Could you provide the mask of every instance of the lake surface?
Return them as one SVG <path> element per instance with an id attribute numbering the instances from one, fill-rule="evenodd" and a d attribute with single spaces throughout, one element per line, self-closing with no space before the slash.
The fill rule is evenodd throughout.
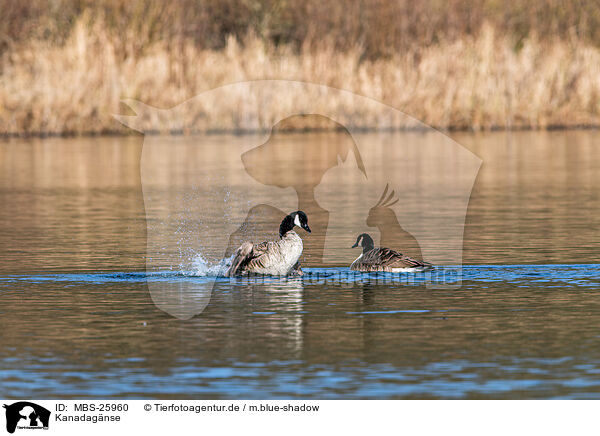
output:
<path id="1" fill-rule="evenodd" d="M 441 185 L 467 186 L 466 170 L 449 175 L 439 173 L 433 148 L 439 136 L 415 133 L 363 134 L 362 143 L 423 143 L 422 153 L 412 157 L 422 170 L 402 176 L 411 189 L 394 188 L 399 202 L 390 216 L 375 208 L 380 191 L 366 191 L 344 175 L 328 178 L 322 170 L 345 164 L 336 158 L 348 148 L 348 136 L 340 133 L 286 134 L 278 138 L 285 151 L 274 166 L 260 167 L 271 151 L 249 153 L 243 161 L 248 174 L 268 186 L 294 187 L 298 206 L 308 211 L 313 235 L 297 232 L 305 239 L 304 276 L 298 278 L 230 279 L 213 277 L 212 263 L 249 235 L 274 235 L 287 197 L 237 215 L 235 210 L 216 209 L 201 196 L 206 192 L 233 194 L 247 182 L 228 162 L 229 148 L 251 142 L 247 136 L 216 135 L 202 139 L 204 147 L 200 152 L 195 139 L 182 137 L 163 140 L 149 155 L 142 137 L 15 139 L 0 144 L 0 397 L 11 398 L 419 398 L 600 398 L 600 261 L 597 231 L 600 226 L 600 154 L 597 131 L 457 134 L 451 137 L 483 161 L 468 198 L 463 237 L 459 246 L 433 232 L 421 235 L 418 230 L 435 228 L 440 217 L 460 218 L 460 201 L 426 214 L 418 200 Z M 436 264 L 460 268 L 452 259 L 463 261 L 458 276 L 405 275 L 347 274 L 347 259 L 359 253 L 349 250 L 346 238 L 355 239 L 359 220 L 378 242 L 427 259 L 438 256 Z M 383 174 L 399 167 L 404 156 L 387 155 L 374 160 L 361 148 L 369 176 L 375 161 Z M 197 162 L 231 178 L 198 187 Z M 346 208 L 347 218 L 339 220 L 333 209 L 347 186 L 359 203 Z M 156 289 L 183 289 L 173 312 L 157 298 Z M 370 219 L 357 215 L 364 200 Z M 202 294 L 199 302 L 188 294 L 196 288 Z M 178 237 L 169 239 L 165 228 L 173 228 Z M 206 230 L 216 232 L 214 239 L 203 235 Z M 417 230 L 391 232 L 392 228 Z"/>

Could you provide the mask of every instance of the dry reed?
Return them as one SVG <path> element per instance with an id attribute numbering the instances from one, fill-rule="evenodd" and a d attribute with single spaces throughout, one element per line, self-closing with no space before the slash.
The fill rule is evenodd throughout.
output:
<path id="1" fill-rule="evenodd" d="M 144 41 L 142 50 L 134 33 L 121 35 L 108 31 L 108 24 L 98 16 L 93 19 L 83 13 L 61 43 L 40 38 L 27 39 L 4 51 L 0 62 L 0 133 L 11 135 L 49 133 L 57 134 L 80 133 L 127 132 L 111 115 L 124 110 L 120 103 L 122 98 L 133 98 L 158 107 L 170 107 L 202 92 L 227 83 L 259 79 L 286 79 L 313 82 L 347 90 L 379 100 L 438 128 L 466 129 L 572 127 L 587 125 L 600 126 L 600 50 L 592 44 L 579 39 L 539 38 L 532 34 L 516 42 L 514 38 L 486 23 L 476 32 L 431 44 L 395 51 L 389 55 L 368 59 L 362 45 L 347 46 L 342 51 L 333 36 L 311 41 L 296 47 L 292 44 L 276 44 L 249 31 L 241 41 L 232 36 L 227 38 L 222 49 L 203 48 L 192 39 Z"/>

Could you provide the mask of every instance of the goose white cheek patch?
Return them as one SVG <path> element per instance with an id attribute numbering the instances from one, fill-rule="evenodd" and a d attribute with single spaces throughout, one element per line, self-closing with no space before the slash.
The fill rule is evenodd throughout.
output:
<path id="1" fill-rule="evenodd" d="M 300 222 L 299 217 L 297 214 L 295 217 L 294 224 L 299 227 L 301 227 L 301 223 Z"/>

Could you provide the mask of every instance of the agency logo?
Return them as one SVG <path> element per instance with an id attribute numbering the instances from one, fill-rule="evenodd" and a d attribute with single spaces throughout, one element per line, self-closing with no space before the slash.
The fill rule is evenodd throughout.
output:
<path id="1" fill-rule="evenodd" d="M 43 407 L 31 402 L 22 401 L 7 405 L 2 405 L 6 410 L 6 428 L 9 433 L 14 433 L 16 429 L 48 429 L 50 416 L 50 411 Z"/>

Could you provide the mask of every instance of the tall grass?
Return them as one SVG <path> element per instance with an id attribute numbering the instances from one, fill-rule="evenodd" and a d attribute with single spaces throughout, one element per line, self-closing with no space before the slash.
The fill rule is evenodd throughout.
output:
<path id="1" fill-rule="evenodd" d="M 142 50 L 153 42 L 162 41 L 174 46 L 182 40 L 191 41 L 201 49 L 223 49 L 230 34 L 241 40 L 249 31 L 268 42 L 290 45 L 296 48 L 328 38 L 336 50 L 345 50 L 360 44 L 364 56 L 372 59 L 415 47 L 428 46 L 443 41 L 452 41 L 479 33 L 485 20 L 501 34 L 511 35 L 516 44 L 534 34 L 543 39 L 554 37 L 565 39 L 574 38 L 600 47 L 600 6 L 597 0 L 518 0 L 511 2 L 492 0 L 352 0 L 337 1 L 309 0 L 180 0 L 169 2 L 161 0 L 0 0 L 0 51 L 8 49 L 13 44 L 41 37 L 55 44 L 64 43 L 78 20 L 85 15 L 92 21 L 101 20 L 106 31 L 122 37 L 115 45 L 117 51 L 124 55 L 130 49 Z"/>
<path id="2" fill-rule="evenodd" d="M 0 132 L 8 134 L 126 132 L 110 115 L 124 110 L 119 103 L 122 98 L 134 98 L 159 107 L 170 107 L 201 92 L 227 83 L 258 79 L 288 79 L 315 82 L 356 92 L 382 101 L 438 128 L 465 129 L 569 127 L 600 124 L 600 25 L 600 20 L 592 2 L 580 1 L 578 7 L 562 11 L 560 2 L 543 1 L 506 7 L 484 0 L 470 9 L 466 0 L 453 0 L 448 4 L 435 1 L 414 2 L 352 1 L 340 7 L 310 0 L 295 8 L 292 3 L 271 1 L 177 2 L 163 7 L 157 2 L 105 0 L 98 7 L 84 1 L 56 0 L 44 11 L 35 0 L 20 10 L 16 2 L 8 1 L 0 25 Z"/>

